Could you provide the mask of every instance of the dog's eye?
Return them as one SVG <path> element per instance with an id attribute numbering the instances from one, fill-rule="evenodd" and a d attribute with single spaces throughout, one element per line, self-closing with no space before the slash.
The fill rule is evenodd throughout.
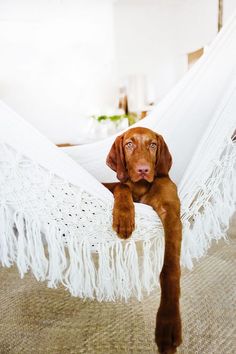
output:
<path id="1" fill-rule="evenodd" d="M 132 142 L 128 142 L 126 145 L 127 149 L 128 147 L 129 149 L 133 147 L 133 143 Z"/>
<path id="2" fill-rule="evenodd" d="M 151 149 L 155 149 L 157 146 L 157 144 L 155 143 L 151 143 L 150 146 Z"/>

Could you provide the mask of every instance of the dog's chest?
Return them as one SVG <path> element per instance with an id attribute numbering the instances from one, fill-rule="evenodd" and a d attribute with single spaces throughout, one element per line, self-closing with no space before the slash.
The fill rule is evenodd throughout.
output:
<path id="1" fill-rule="evenodd" d="M 148 187 L 147 189 L 147 185 L 145 185 L 141 186 L 143 185 L 139 186 L 141 185 L 137 186 L 136 188 L 134 187 L 132 191 L 133 201 L 136 202 L 142 203 L 144 201 L 142 201 L 147 193 L 148 193 L 149 189 Z"/>

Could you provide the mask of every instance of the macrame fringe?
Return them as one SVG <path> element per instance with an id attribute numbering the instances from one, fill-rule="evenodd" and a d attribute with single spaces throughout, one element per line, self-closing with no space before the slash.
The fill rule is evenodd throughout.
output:
<path id="1" fill-rule="evenodd" d="M 163 238 L 155 238 L 142 242 L 131 240 L 124 242 L 118 239 L 112 243 L 105 241 L 99 243 L 96 253 L 91 252 L 91 244 L 85 237 L 82 241 L 77 235 L 73 235 L 65 241 L 56 225 L 40 225 L 40 219 L 32 220 L 22 213 L 16 211 L 13 216 L 8 207 L 2 205 L 0 209 L 0 216 L 1 228 L 0 258 L 3 266 L 10 267 L 14 262 L 17 266 L 22 278 L 30 269 L 38 281 L 48 281 L 48 286 L 56 288 L 61 283 L 69 290 L 72 295 L 82 298 L 96 299 L 100 301 L 114 301 L 119 298 L 127 301 L 133 294 L 141 301 L 143 288 L 148 293 L 157 286 L 159 274 L 163 256 Z M 44 229 L 44 234 L 39 230 Z"/>
<path id="2" fill-rule="evenodd" d="M 228 240 L 227 233 L 230 219 L 235 211 L 236 201 L 236 143 L 228 139 L 222 146 L 219 160 L 215 162 L 215 166 L 203 185 L 201 180 L 200 186 L 195 192 L 195 198 L 187 211 L 185 208 L 182 219 L 183 224 L 182 261 L 182 265 L 187 267 L 188 269 L 192 269 L 194 259 L 199 260 L 199 258 L 206 254 L 213 240 L 217 241 L 221 239 Z"/>

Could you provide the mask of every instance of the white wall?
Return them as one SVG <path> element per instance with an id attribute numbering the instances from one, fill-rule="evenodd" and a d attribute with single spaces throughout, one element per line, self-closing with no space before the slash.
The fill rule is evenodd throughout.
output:
<path id="1" fill-rule="evenodd" d="M 86 127 L 86 116 L 90 114 L 99 113 L 114 106 L 117 97 L 114 84 L 113 55 L 113 30 L 112 1 L 108 0 L 59 0 L 0 0 L 0 97 L 24 117 L 55 142 L 76 141 Z"/>
<path id="2" fill-rule="evenodd" d="M 223 24 L 225 24 L 230 17 L 236 12 L 236 0 L 224 0 L 223 3 L 224 4 L 223 11 Z"/>
<path id="3" fill-rule="evenodd" d="M 87 129 L 87 116 L 96 113 L 104 113 L 115 108 L 117 103 L 117 85 L 133 75 L 139 75 L 140 86 L 148 85 L 147 93 L 149 101 L 160 100 L 183 75 L 187 69 L 187 53 L 194 51 L 210 43 L 217 33 L 218 0 L 71 0 L 0 0 L 0 97 L 24 117 L 31 122 L 54 142 L 77 142 Z M 224 0 L 224 21 L 229 17 L 236 5 L 236 0 Z"/>
<path id="4" fill-rule="evenodd" d="M 127 0 L 120 0 L 115 3 L 115 30 L 116 46 L 117 64 L 120 80 L 130 75 L 145 75 L 148 81 L 148 85 L 152 87 L 152 96 L 156 96 L 157 101 L 162 98 L 187 70 L 187 53 L 194 51 L 208 44 L 215 36 L 217 32 L 217 18 L 218 0 Z"/>

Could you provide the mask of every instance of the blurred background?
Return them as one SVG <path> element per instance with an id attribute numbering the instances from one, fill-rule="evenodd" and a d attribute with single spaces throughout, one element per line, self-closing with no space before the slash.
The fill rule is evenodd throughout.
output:
<path id="1" fill-rule="evenodd" d="M 81 144 L 104 138 L 142 118 L 160 101 L 201 56 L 221 28 L 236 8 L 236 0 L 17 0 L 0 0 L 0 98 L 31 123 L 56 144 Z"/>

